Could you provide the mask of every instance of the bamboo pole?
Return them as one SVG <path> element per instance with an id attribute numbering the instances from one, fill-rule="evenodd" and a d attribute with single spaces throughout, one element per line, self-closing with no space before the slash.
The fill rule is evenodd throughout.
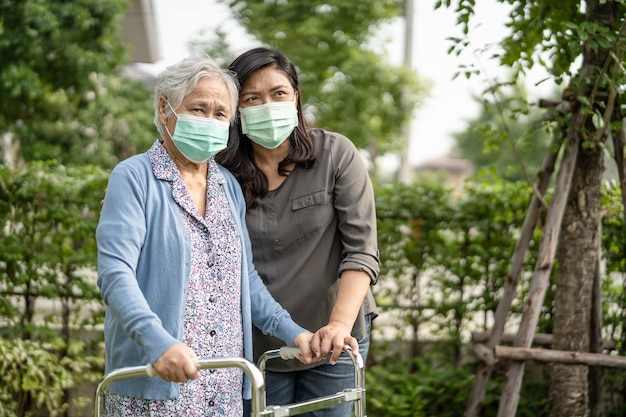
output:
<path id="1" fill-rule="evenodd" d="M 534 274 L 528 296 L 525 302 L 521 323 L 514 343 L 514 347 L 530 347 L 548 286 L 556 251 L 562 221 L 576 163 L 579 145 L 579 128 L 584 120 L 584 115 L 577 113 L 571 123 L 572 127 L 568 132 L 567 145 L 557 175 L 553 200 L 547 212 L 545 225 L 538 252 L 538 256 Z M 520 390 L 524 373 L 525 362 L 511 362 L 507 368 L 505 385 L 500 400 L 497 417 L 514 417 L 519 401 Z"/>
<path id="2" fill-rule="evenodd" d="M 544 333 L 536 333 L 533 337 L 532 345 L 550 348 L 552 345 L 553 335 Z M 490 332 L 471 332 L 471 339 L 473 344 L 482 344 L 487 342 L 490 338 Z M 611 351 L 616 349 L 615 341 L 610 340 L 600 340 L 599 350 L 595 353 L 599 353 L 604 350 L 608 350 Z M 502 335 L 500 342 L 504 344 L 511 344 L 514 342 L 516 335 L 508 333 Z"/>
<path id="3" fill-rule="evenodd" d="M 531 239 L 542 209 L 545 203 L 544 199 L 559 153 L 563 138 L 555 136 L 551 142 L 538 175 L 538 183 L 534 191 L 521 231 L 520 237 L 516 243 L 507 277 L 505 281 L 504 291 L 495 313 L 495 320 L 488 344 L 490 349 L 499 344 L 504 330 L 505 322 L 512 305 L 525 261 Z M 489 379 L 493 370 L 493 363 L 485 363 L 478 371 L 464 414 L 465 417 L 477 417 L 484 399 Z"/>
<path id="4" fill-rule="evenodd" d="M 511 359 L 517 361 L 524 361 L 531 360 L 540 362 L 557 363 L 603 367 L 626 369 L 626 357 L 622 356 L 593 353 L 557 350 L 537 348 L 527 348 L 507 346 L 496 346 L 493 353 L 495 358 Z"/>

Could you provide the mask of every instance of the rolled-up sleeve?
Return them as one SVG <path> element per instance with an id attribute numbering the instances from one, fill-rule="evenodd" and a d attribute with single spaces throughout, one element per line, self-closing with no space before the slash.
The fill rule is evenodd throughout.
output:
<path id="1" fill-rule="evenodd" d="M 373 187 L 362 158 L 352 143 L 345 137 L 337 134 L 337 146 L 334 146 L 332 155 L 335 172 L 334 205 L 338 218 L 338 225 L 343 246 L 342 260 L 339 266 L 339 275 L 346 270 L 362 270 L 370 275 L 372 284 L 376 283 L 380 270 L 378 251 L 376 213 Z"/>

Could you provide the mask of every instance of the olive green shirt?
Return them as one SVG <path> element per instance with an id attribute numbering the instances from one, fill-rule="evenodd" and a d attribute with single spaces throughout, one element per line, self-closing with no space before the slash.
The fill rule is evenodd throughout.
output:
<path id="1" fill-rule="evenodd" d="M 336 298 L 340 275 L 345 270 L 362 270 L 370 275 L 372 285 L 376 282 L 380 268 L 378 255 L 376 219 L 373 189 L 364 162 L 352 142 L 342 135 L 318 129 L 308 129 L 318 160 L 316 166 L 311 169 L 296 167 L 278 188 L 269 192 L 258 207 L 248 211 L 246 220 L 252 244 L 253 261 L 261 277 L 274 297 L 292 316 L 297 323 L 313 332 L 327 324 Z M 370 289 L 365 299 L 351 334 L 359 340 L 364 336 L 364 314 L 376 313 L 376 306 Z M 275 338 L 263 335 L 255 328 L 253 338 L 255 361 L 264 351 L 282 346 L 283 342 Z M 305 369 L 309 367 L 295 360 L 287 361 L 274 360 L 267 363 L 268 369 L 279 371 Z"/>

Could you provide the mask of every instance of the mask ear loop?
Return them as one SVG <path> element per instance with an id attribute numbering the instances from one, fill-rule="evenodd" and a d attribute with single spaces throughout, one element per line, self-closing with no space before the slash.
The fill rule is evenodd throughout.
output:
<path id="1" fill-rule="evenodd" d="M 163 124 L 163 126 L 168 134 L 170 138 L 171 140 L 173 136 L 170 132 L 166 124 Z"/>
<path id="2" fill-rule="evenodd" d="M 168 106 L 171 110 L 174 115 L 178 118 L 178 116 L 176 112 L 171 105 L 169 101 L 170 100 L 166 100 Z"/>
<path id="3" fill-rule="evenodd" d="M 166 102 L 168 106 L 177 119 L 178 121 L 179 117 L 178 115 L 171 105 L 169 101 L 169 100 L 166 99 Z M 172 134 L 169 130 L 166 124 L 163 124 L 163 126 L 170 137 L 171 140 L 173 136 Z M 164 107 L 161 109 L 163 110 L 166 108 Z"/>

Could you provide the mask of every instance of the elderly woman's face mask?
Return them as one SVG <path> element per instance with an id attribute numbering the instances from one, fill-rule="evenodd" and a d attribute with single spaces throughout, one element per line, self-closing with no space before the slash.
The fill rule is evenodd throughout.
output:
<path id="1" fill-rule="evenodd" d="M 185 114 L 177 114 L 168 101 L 168 105 L 172 110 L 177 119 L 173 135 L 168 130 L 173 142 L 180 152 L 189 160 L 195 163 L 202 163 L 226 148 L 228 142 L 229 128 L 230 124 L 227 122 L 205 117 L 201 117 Z"/>

